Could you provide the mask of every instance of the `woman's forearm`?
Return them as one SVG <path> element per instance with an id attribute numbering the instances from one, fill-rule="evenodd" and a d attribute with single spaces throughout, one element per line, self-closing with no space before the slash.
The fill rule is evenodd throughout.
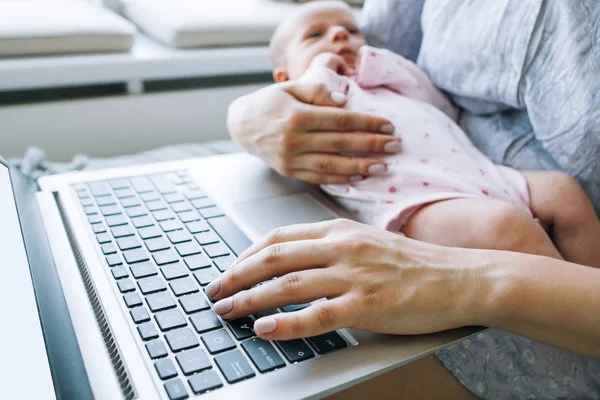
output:
<path id="1" fill-rule="evenodd" d="M 472 306 L 479 324 L 504 330 L 561 348 L 600 358 L 600 270 L 549 258 L 509 252 L 494 252 L 486 257 L 486 267 L 481 277 L 481 289 Z"/>

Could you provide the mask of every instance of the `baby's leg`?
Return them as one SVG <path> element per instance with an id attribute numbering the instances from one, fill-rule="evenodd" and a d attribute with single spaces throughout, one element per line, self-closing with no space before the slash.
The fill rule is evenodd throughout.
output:
<path id="1" fill-rule="evenodd" d="M 499 200 L 483 198 L 473 198 L 442 201 L 433 203 L 422 208 L 412 216 L 402 230 L 404 234 L 411 238 L 436 244 L 454 247 L 501 250 L 513 251 L 546 256 L 561 259 L 561 256 L 544 230 L 528 213 L 516 206 Z"/>
<path id="2" fill-rule="evenodd" d="M 589 266 L 600 267 L 600 221 L 589 198 L 577 182 L 566 174 L 560 172 L 540 171 L 526 171 L 522 173 L 528 181 L 531 200 L 531 207 L 534 214 L 541 222 L 549 228 L 557 248 L 567 261 Z"/>

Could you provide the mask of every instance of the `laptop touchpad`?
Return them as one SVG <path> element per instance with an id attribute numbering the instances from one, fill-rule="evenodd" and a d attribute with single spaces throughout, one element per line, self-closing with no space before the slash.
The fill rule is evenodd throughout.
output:
<path id="1" fill-rule="evenodd" d="M 319 202 L 312 196 L 308 193 L 300 193 L 291 195 L 257 200 L 234 204 L 244 218 L 251 223 L 260 235 L 264 235 L 273 229 L 282 226 L 300 223 L 305 223 L 318 222 L 338 218 L 338 216 Z"/>

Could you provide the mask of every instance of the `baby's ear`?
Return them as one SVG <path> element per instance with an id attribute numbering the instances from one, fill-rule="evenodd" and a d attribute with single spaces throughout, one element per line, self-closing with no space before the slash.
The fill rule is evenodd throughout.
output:
<path id="1" fill-rule="evenodd" d="M 277 83 L 284 82 L 289 80 L 289 76 L 287 70 L 284 70 L 286 69 L 280 67 L 276 67 L 273 71 L 273 77 L 275 82 Z"/>

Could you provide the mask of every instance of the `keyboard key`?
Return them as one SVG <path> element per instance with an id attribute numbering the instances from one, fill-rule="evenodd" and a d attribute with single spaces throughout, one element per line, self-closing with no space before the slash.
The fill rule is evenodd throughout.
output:
<path id="1" fill-rule="evenodd" d="M 194 270 L 198 269 L 211 267 L 212 263 L 210 259 L 203 253 L 185 257 L 184 256 L 184 261 L 190 270 Z"/>
<path id="2" fill-rule="evenodd" d="M 95 234 L 103 233 L 106 232 L 106 228 L 104 225 L 104 224 L 99 223 L 92 225 L 92 229 Z"/>
<path id="3" fill-rule="evenodd" d="M 121 208 L 115 205 L 109 205 L 107 206 L 100 207 L 100 210 L 103 216 L 108 216 L 117 215 L 121 214 Z"/>
<path id="4" fill-rule="evenodd" d="M 98 212 L 97 209 L 93 206 L 86 206 L 82 208 L 84 209 L 84 211 L 87 216 L 95 215 L 99 213 Z"/>
<path id="5" fill-rule="evenodd" d="M 149 177 L 155 186 L 158 191 L 163 194 L 167 194 L 177 192 L 177 188 L 171 181 L 167 175 L 156 175 Z"/>
<path id="6" fill-rule="evenodd" d="M 165 389 L 170 400 L 182 400 L 188 398 L 188 394 L 186 389 L 182 381 L 178 379 L 174 379 L 164 384 Z"/>
<path id="7" fill-rule="evenodd" d="M 158 338 L 158 332 L 156 328 L 152 322 L 148 322 L 143 324 L 142 324 L 137 327 L 139 333 L 143 341 L 144 340 L 145 341 Z"/>
<path id="8" fill-rule="evenodd" d="M 231 329 L 233 334 L 237 340 L 243 340 L 255 336 L 253 328 L 254 323 L 252 319 L 248 317 L 244 317 L 238 318 L 232 320 L 228 320 L 227 323 Z"/>
<path id="9" fill-rule="evenodd" d="M 164 332 L 175 328 L 179 328 L 187 325 L 187 322 L 178 309 L 168 310 L 159 312 L 154 315 L 154 317 L 160 329 Z"/>
<path id="10" fill-rule="evenodd" d="M 183 227 L 182 223 L 178 220 L 174 219 L 170 219 L 159 222 L 159 224 L 161 228 L 164 232 L 170 232 L 178 230 L 183 228 Z"/>
<path id="11" fill-rule="evenodd" d="M 106 182 L 91 182 L 93 183 L 89 183 L 89 188 L 92 194 L 96 197 L 102 196 L 106 196 L 111 194 L 110 188 Z"/>
<path id="12" fill-rule="evenodd" d="M 190 375 L 197 372 L 212 368 L 212 364 L 202 349 L 195 349 L 193 350 L 185 351 L 177 355 L 176 359 L 182 370 L 185 375 Z"/>
<path id="13" fill-rule="evenodd" d="M 156 312 L 176 307 L 176 304 L 171 294 L 167 292 L 160 293 L 152 294 L 145 297 L 147 303 L 149 307 L 152 312 Z"/>
<path id="14" fill-rule="evenodd" d="M 209 310 L 194 314 L 189 318 L 192 324 L 198 333 L 202 333 L 223 327 L 222 326 L 221 322 L 213 311 Z"/>
<path id="15" fill-rule="evenodd" d="M 199 209 L 199 211 L 201 215 L 204 219 L 208 219 L 225 215 L 223 211 L 218 207 L 216 206 L 212 206 L 214 207 L 211 207 Z"/>
<path id="16" fill-rule="evenodd" d="M 195 199 L 191 201 L 192 205 L 197 209 L 205 208 L 215 206 L 215 204 L 213 200 L 207 197 L 196 199 Z"/>
<path id="17" fill-rule="evenodd" d="M 176 262 L 180 260 L 176 252 L 172 249 L 158 251 L 151 254 L 158 266 Z"/>
<path id="18" fill-rule="evenodd" d="M 162 221 L 175 218 L 175 214 L 170 210 L 159 210 L 161 211 L 157 211 L 153 212 L 153 217 L 154 215 L 155 220 L 159 222 Z"/>
<path id="19" fill-rule="evenodd" d="M 153 340 L 147 343 L 146 344 L 145 346 L 149 355 L 151 359 L 155 359 L 164 357 L 168 355 L 168 353 L 164 344 L 160 339 L 156 339 L 158 340 Z"/>
<path id="20" fill-rule="evenodd" d="M 133 197 L 134 195 L 133 191 L 129 190 L 128 193 L 131 193 L 131 196 L 125 196 L 125 198 L 121 198 L 120 201 L 121 202 L 121 206 L 125 208 L 133 207 L 141 205 L 141 202 L 135 197 Z"/>
<path id="21" fill-rule="evenodd" d="M 185 242 L 191 241 L 191 237 L 187 231 L 183 230 L 179 229 L 181 230 L 176 230 L 168 233 L 167 235 L 169 239 L 172 244 L 177 244 Z"/>
<path id="22" fill-rule="evenodd" d="M 120 280 L 116 282 L 118 283 L 117 284 L 121 293 L 125 293 L 128 292 L 135 290 L 135 286 L 132 280 L 128 278 Z"/>
<path id="23" fill-rule="evenodd" d="M 147 311 L 144 307 L 137 307 L 130 310 L 130 314 L 135 324 L 150 321 L 150 317 Z"/>
<path id="24" fill-rule="evenodd" d="M 179 213 L 193 210 L 193 208 L 190 203 L 182 199 L 180 202 L 178 202 L 171 204 L 171 208 L 174 212 Z"/>
<path id="25" fill-rule="evenodd" d="M 231 337 L 225 329 L 219 330 L 207 333 L 201 336 L 202 341 L 207 349 L 212 355 L 217 353 L 235 348 L 236 346 Z"/>
<path id="26" fill-rule="evenodd" d="M 175 203 L 184 201 L 185 199 L 182 194 L 178 193 L 171 193 L 164 196 L 165 200 L 169 203 Z"/>
<path id="27" fill-rule="evenodd" d="M 111 228 L 111 232 L 114 237 L 117 238 L 125 237 L 134 235 L 134 231 L 132 227 L 128 224 L 124 224 L 119 226 L 113 227 Z"/>
<path id="28" fill-rule="evenodd" d="M 178 215 L 181 221 L 185 223 L 194 221 L 199 220 L 201 219 L 200 215 L 197 211 L 193 210 L 189 211 L 181 212 Z"/>
<path id="29" fill-rule="evenodd" d="M 126 189 L 121 189 L 115 190 L 115 194 L 116 194 L 118 198 L 123 199 L 128 198 L 132 198 L 135 196 L 135 192 L 130 188 L 124 188 Z"/>
<path id="30" fill-rule="evenodd" d="M 252 243 L 230 218 L 225 216 L 221 217 L 213 218 L 207 221 L 230 248 L 238 255 L 239 255 L 249 247 L 250 247 Z"/>
<path id="31" fill-rule="evenodd" d="M 112 188 L 116 190 L 119 189 L 129 188 L 130 186 L 130 184 L 128 180 L 126 179 L 117 179 L 115 180 L 111 180 L 109 183 Z"/>
<path id="32" fill-rule="evenodd" d="M 111 272 L 115 280 L 116 279 L 120 279 L 125 278 L 129 276 L 129 274 L 126 268 L 121 266 L 119 266 L 114 268 L 113 268 Z"/>
<path id="33" fill-rule="evenodd" d="M 155 275 L 158 273 L 155 266 L 151 262 L 148 261 L 144 262 L 136 263 L 130 266 L 131 272 L 133 276 L 137 279 Z"/>
<path id="34" fill-rule="evenodd" d="M 117 266 L 123 264 L 122 260 L 119 254 L 111 254 L 106 257 L 107 264 L 111 267 Z"/>
<path id="35" fill-rule="evenodd" d="M 128 264 L 131 264 L 144 261 L 148 261 L 149 257 L 147 253 L 143 248 L 138 248 L 140 249 L 136 249 L 125 251 L 122 253 L 125 260 Z"/>
<path id="36" fill-rule="evenodd" d="M 187 295 L 178 299 L 180 303 L 186 313 L 189 314 L 199 311 L 211 309 L 209 305 L 203 296 L 199 294 L 193 294 Z"/>
<path id="37" fill-rule="evenodd" d="M 143 295 L 145 295 L 166 290 L 166 285 L 162 279 L 158 276 L 151 276 L 153 277 L 142 278 L 137 281 L 139 287 Z"/>
<path id="38" fill-rule="evenodd" d="M 206 221 L 202 220 L 203 221 L 193 221 L 185 224 L 188 230 L 193 234 L 210 230 L 210 227 Z"/>
<path id="39" fill-rule="evenodd" d="M 229 249 L 223 242 L 219 242 L 217 243 L 211 244 L 204 246 L 203 247 L 204 250 L 209 257 L 214 258 L 223 256 L 231 254 Z"/>
<path id="40" fill-rule="evenodd" d="M 169 264 L 159 267 L 165 279 L 170 280 L 183 277 L 188 276 L 188 272 L 184 265 L 180 262 L 176 262 L 178 263 Z"/>
<path id="41" fill-rule="evenodd" d="M 171 246 L 170 242 L 164 237 L 160 237 L 151 239 L 145 241 L 145 244 L 147 248 L 150 252 L 158 251 L 162 250 L 169 249 Z"/>
<path id="42" fill-rule="evenodd" d="M 160 378 L 164 380 L 177 376 L 177 371 L 173 363 L 170 359 L 164 359 L 158 361 L 154 364 Z"/>
<path id="43" fill-rule="evenodd" d="M 143 176 L 141 177 L 135 177 L 130 179 L 131 183 L 132 183 L 135 190 L 139 193 L 149 192 L 154 190 L 154 188 L 152 184 L 148 178 Z"/>
<path id="44" fill-rule="evenodd" d="M 120 238 L 116 240 L 118 248 L 123 251 L 141 247 L 141 243 L 137 237 L 133 236 L 129 236 L 131 237 L 126 237 Z"/>
<path id="45" fill-rule="evenodd" d="M 225 272 L 229 267 L 236 259 L 236 258 L 230 255 L 230 256 L 219 257 L 214 259 L 213 261 L 217 267 L 221 272 Z"/>
<path id="46" fill-rule="evenodd" d="M 105 218 L 106 222 L 109 227 L 113 227 L 122 225 L 126 225 L 128 222 L 127 218 L 122 214 L 117 214 L 119 215 L 115 215 L 109 216 Z"/>
<path id="47" fill-rule="evenodd" d="M 90 215 L 88 216 L 88 220 L 90 224 L 97 224 L 102 222 L 102 218 L 99 215 L 95 214 L 94 215 Z"/>
<path id="48" fill-rule="evenodd" d="M 161 199 L 160 199 L 147 204 L 147 206 L 148 210 L 152 212 L 163 210 L 167 210 L 169 208 L 166 202 L 165 202 Z"/>
<path id="49" fill-rule="evenodd" d="M 101 244 L 108 243 L 112 241 L 112 238 L 108 233 L 104 232 L 96 235 L 96 238 L 99 244 Z"/>
<path id="50" fill-rule="evenodd" d="M 279 368 L 285 367 L 285 362 L 277 352 L 271 343 L 259 338 L 254 338 L 241 343 L 241 345 L 248 355 L 258 370 L 263 373 Z"/>
<path id="51" fill-rule="evenodd" d="M 297 340 L 279 341 L 275 342 L 283 354 L 290 363 L 294 363 L 303 361 L 314 357 L 314 353 L 304 341 L 300 339 L 295 339 Z"/>
<path id="52" fill-rule="evenodd" d="M 203 286 L 207 285 L 215 279 L 220 275 L 218 271 L 214 268 L 210 267 L 212 268 L 205 268 L 194 272 L 194 276 L 200 285 Z"/>
<path id="53" fill-rule="evenodd" d="M 202 251 L 202 247 L 197 243 L 193 241 L 189 241 L 189 242 L 180 243 L 175 246 L 178 253 L 183 257 L 201 253 Z"/>
<path id="54" fill-rule="evenodd" d="M 282 310 L 285 312 L 291 312 L 303 309 L 311 305 L 309 304 L 311 303 L 304 303 L 302 304 L 295 304 L 289 305 L 282 307 Z"/>
<path id="55" fill-rule="evenodd" d="M 140 217 L 132 218 L 131 221 L 134 227 L 138 229 L 141 228 L 149 227 L 155 224 L 154 220 L 152 217 L 148 216 L 142 216 Z"/>
<path id="56" fill-rule="evenodd" d="M 101 249 L 104 255 L 114 254 L 118 251 L 113 243 L 106 243 L 101 245 Z"/>
<path id="57" fill-rule="evenodd" d="M 131 207 L 130 207 L 125 210 L 127 215 L 131 218 L 143 216 L 147 215 L 147 211 L 141 206 L 133 206 Z"/>
<path id="58" fill-rule="evenodd" d="M 124 301 L 128 308 L 136 307 L 142 305 L 142 301 L 140 297 L 137 292 L 130 292 L 132 293 L 128 293 L 123 296 Z"/>
<path id="59" fill-rule="evenodd" d="M 267 310 L 255 313 L 256 314 L 253 314 L 256 319 L 258 319 L 267 316 L 273 315 L 278 313 L 280 312 L 276 309 L 270 309 L 272 310 Z"/>
<path id="60" fill-rule="evenodd" d="M 145 240 L 153 238 L 162 236 L 162 231 L 156 226 L 152 226 L 148 227 L 145 227 L 138 230 L 138 232 L 141 238 Z"/>
<path id="61" fill-rule="evenodd" d="M 182 328 L 171 331 L 165 334 L 165 338 L 170 347 L 173 352 L 184 350 L 199 346 L 199 344 L 194 334 L 191 329 L 186 327 L 187 328 Z"/>
<path id="62" fill-rule="evenodd" d="M 220 237 L 213 231 L 206 231 L 194 235 L 195 238 L 199 244 L 204 245 L 210 244 L 212 243 L 216 243 L 220 241 Z"/>
<path id="63" fill-rule="evenodd" d="M 230 383 L 235 383 L 255 376 L 254 372 L 246 359 L 238 349 L 215 357 L 215 361 L 225 378 Z"/>
<path id="64" fill-rule="evenodd" d="M 345 341 L 337 332 L 333 331 L 328 333 L 312 337 L 307 338 L 308 342 L 314 347 L 318 354 L 324 354 L 331 351 L 347 347 L 347 345 Z"/>
<path id="65" fill-rule="evenodd" d="M 196 394 L 201 394 L 206 392 L 212 390 L 219 388 L 223 386 L 221 379 L 215 371 L 211 370 L 195 375 L 189 378 L 188 382 L 192 390 Z"/>
<path id="66" fill-rule="evenodd" d="M 80 202 L 83 207 L 93 206 L 94 204 L 93 200 L 90 198 L 84 198 L 86 199 L 81 199 L 81 201 Z"/>
<path id="67" fill-rule="evenodd" d="M 153 190 L 151 191 L 140 194 L 140 198 L 145 202 L 149 202 L 156 201 L 161 199 L 161 195 L 157 192 Z"/>
<path id="68" fill-rule="evenodd" d="M 178 297 L 187 294 L 194 293 L 199 291 L 198 285 L 189 277 L 184 277 L 186 278 L 181 278 L 170 281 L 169 284 L 174 294 Z"/>
<path id="69" fill-rule="evenodd" d="M 184 192 L 185 197 L 189 200 L 193 200 L 203 198 L 207 198 L 206 194 L 202 191 L 200 190 L 192 190 L 185 193 Z"/>
<path id="70" fill-rule="evenodd" d="M 96 201 L 97 205 L 101 207 L 101 210 L 103 210 L 104 206 L 109 206 L 116 205 L 116 202 L 113 196 L 106 196 L 102 197 L 99 197 Z M 109 215 L 104 213 L 103 213 L 105 215 Z"/>

